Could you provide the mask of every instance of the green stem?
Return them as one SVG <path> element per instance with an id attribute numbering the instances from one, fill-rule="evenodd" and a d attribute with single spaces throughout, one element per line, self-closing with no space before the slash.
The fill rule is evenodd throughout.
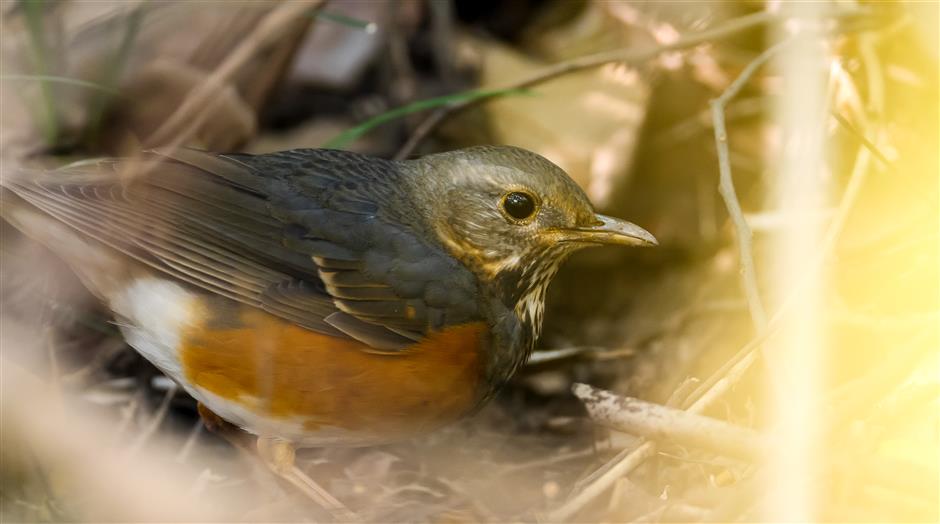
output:
<path id="1" fill-rule="evenodd" d="M 34 66 L 40 80 L 40 90 L 43 102 L 44 110 L 39 119 L 47 145 L 53 146 L 58 139 L 59 131 L 58 113 L 53 85 L 46 79 L 50 72 L 47 57 L 47 47 L 44 32 L 43 8 L 44 0 L 24 0 L 23 4 L 32 47 Z"/>
<path id="2" fill-rule="evenodd" d="M 107 88 L 101 90 L 100 94 L 94 98 L 87 128 L 87 142 L 93 145 L 98 141 L 102 122 L 107 109 L 115 94 L 119 93 L 118 86 L 121 74 L 129 56 L 140 27 L 141 20 L 143 16 L 145 4 L 141 4 L 127 14 L 125 28 L 120 43 L 114 52 L 114 55 L 101 79 L 101 84 Z"/>
<path id="3" fill-rule="evenodd" d="M 361 30 L 371 34 L 377 30 L 377 25 L 373 22 L 358 19 L 342 14 L 322 10 L 314 14 L 315 17 L 324 20 L 348 27 Z"/>
<path id="4" fill-rule="evenodd" d="M 53 83 L 57 83 L 100 91 L 112 95 L 120 95 L 120 91 L 98 84 L 78 79 L 49 75 L 25 75 L 12 74 L 8 75 L 0 75 L 0 81 L 43 81 Z"/>

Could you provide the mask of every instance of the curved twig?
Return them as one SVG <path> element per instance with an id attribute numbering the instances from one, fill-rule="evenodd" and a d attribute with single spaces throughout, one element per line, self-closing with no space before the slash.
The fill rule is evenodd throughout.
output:
<path id="1" fill-rule="evenodd" d="M 710 102 L 720 175 L 719 182 L 719 190 L 736 231 L 735 240 L 738 248 L 742 282 L 755 331 L 760 332 L 767 327 L 767 315 L 760 296 L 752 250 L 752 240 L 751 231 L 745 219 L 736 193 L 731 170 L 727 131 L 725 124 L 724 111 L 727 103 L 735 97 L 761 66 L 787 45 L 793 42 L 792 38 L 778 43 L 767 49 L 748 64 L 742 72 L 720 96 Z"/>

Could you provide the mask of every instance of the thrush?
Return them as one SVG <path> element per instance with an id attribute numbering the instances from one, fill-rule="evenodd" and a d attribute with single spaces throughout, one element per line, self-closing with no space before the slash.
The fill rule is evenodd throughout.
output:
<path id="1" fill-rule="evenodd" d="M 148 152 L 140 158 L 88 161 L 51 171 L 22 171 L 4 176 L 3 218 L 57 253 L 113 312 L 126 342 L 218 417 L 260 437 L 295 446 L 370 445 L 429 431 L 478 409 L 525 363 L 541 330 L 546 287 L 566 257 L 580 248 L 609 244 L 632 246 L 655 244 L 654 236 L 632 223 L 597 214 L 583 191 L 558 167 L 539 155 L 518 148 L 485 146 L 397 162 L 336 150 L 301 149 L 261 155 L 210 153 L 186 149 Z"/>

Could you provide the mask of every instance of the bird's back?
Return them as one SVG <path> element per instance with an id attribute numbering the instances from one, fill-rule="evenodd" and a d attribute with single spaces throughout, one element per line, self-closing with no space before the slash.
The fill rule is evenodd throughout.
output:
<path id="1" fill-rule="evenodd" d="M 336 151 L 301 150 L 261 156 L 209 154 L 187 150 L 144 157 L 141 161 L 102 160 L 49 172 L 24 173 L 4 180 L 4 218 L 59 253 L 91 289 L 109 304 L 131 345 L 218 414 L 256 433 L 273 432 L 299 442 L 366 443 L 429 429 L 473 409 L 491 390 L 486 377 L 494 323 L 481 310 L 478 284 L 473 274 L 431 238 L 400 177 L 406 176 L 395 163 Z"/>

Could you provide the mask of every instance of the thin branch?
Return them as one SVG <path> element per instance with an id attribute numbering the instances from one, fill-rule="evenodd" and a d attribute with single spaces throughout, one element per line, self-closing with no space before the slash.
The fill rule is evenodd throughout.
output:
<path id="1" fill-rule="evenodd" d="M 844 117 L 834 110 L 831 114 L 836 121 L 851 134 L 858 139 L 861 144 L 886 167 L 890 168 L 892 166 L 892 162 L 880 151 L 878 147 Z"/>
<path id="2" fill-rule="evenodd" d="M 537 468 L 541 470 L 547 469 L 550 466 L 577 459 L 581 459 L 597 455 L 600 448 L 600 446 L 575 451 L 549 454 L 540 458 L 519 463 L 514 464 L 500 470 L 498 474 L 499 477 L 505 477 L 527 469 L 532 469 Z"/>
<path id="3" fill-rule="evenodd" d="M 758 343 L 750 345 L 752 349 L 748 349 L 744 354 L 742 358 L 733 364 L 725 374 L 720 375 L 708 389 L 704 391 L 702 395 L 688 406 L 689 410 L 695 412 L 703 412 L 705 408 L 713 404 L 743 378 L 743 376 L 750 367 L 757 359 L 758 354 L 756 349 L 763 341 L 763 339 Z"/>
<path id="4" fill-rule="evenodd" d="M 870 155 L 879 149 L 875 144 L 874 151 L 864 148 L 859 148 L 855 164 L 836 214 L 831 223 L 824 239 L 817 266 L 821 266 L 834 250 L 836 241 L 841 234 L 849 215 L 868 176 L 870 169 Z M 867 87 L 869 94 L 869 111 L 873 113 L 873 121 L 879 122 L 885 107 L 884 92 L 884 80 L 881 70 L 879 59 L 875 50 L 875 36 L 871 34 L 865 34 L 860 36 L 860 50 L 867 74 Z M 869 115 L 861 111 L 857 116 L 857 121 L 864 127 L 869 123 Z M 880 137 L 880 132 L 869 133 L 863 129 L 860 135 Z M 878 131 L 883 131 L 883 125 L 879 127 Z"/>
<path id="5" fill-rule="evenodd" d="M 851 210 L 853 209 L 859 193 L 867 177 L 869 150 L 860 147 L 858 158 L 835 216 L 824 237 L 813 271 L 809 273 L 797 284 L 792 292 L 770 319 L 765 329 L 743 347 L 715 372 L 701 383 L 686 399 L 682 405 L 686 407 L 703 403 L 706 396 L 720 395 L 730 387 L 727 379 L 732 378 L 734 383 L 756 361 L 757 351 L 763 344 L 777 329 L 783 316 L 789 311 L 795 301 L 793 297 L 798 294 L 828 260 L 834 249 L 836 239 L 840 236 Z"/>
<path id="6" fill-rule="evenodd" d="M 824 237 L 814 266 L 815 270 L 804 276 L 770 320 L 765 330 L 740 350 L 714 374 L 704 381 L 687 399 L 687 403 L 693 403 L 712 389 L 715 384 L 728 374 L 744 360 L 748 365 L 755 360 L 755 352 L 779 325 L 781 319 L 792 306 L 800 292 L 815 276 L 831 256 L 835 248 L 836 240 L 840 237 L 850 213 L 853 209 L 869 172 L 871 151 L 866 148 L 859 148 L 857 159 L 836 213 Z M 871 104 L 875 113 L 880 113 L 884 106 L 882 78 L 878 73 L 877 58 L 872 50 L 871 35 L 862 35 L 862 54 L 867 70 L 872 71 L 868 79 L 872 99 Z M 858 115 L 859 122 L 868 122 L 868 116 L 863 113 Z"/>
<path id="7" fill-rule="evenodd" d="M 718 385 L 733 374 L 742 374 L 756 359 L 756 352 L 767 338 L 776 331 L 781 319 L 792 306 L 795 297 L 812 279 L 830 257 L 834 249 L 836 240 L 841 235 L 850 212 L 854 207 L 861 189 L 867 177 L 869 169 L 869 159 L 872 152 L 866 148 L 860 148 L 854 167 L 836 213 L 824 237 L 814 266 L 815 270 L 804 276 L 787 299 L 780 305 L 763 330 L 759 331 L 757 336 L 745 345 L 720 368 L 700 384 L 686 399 L 683 406 L 698 404 L 706 395 L 710 396 L 726 386 Z M 866 60 L 866 69 L 872 68 L 868 62 L 877 62 L 872 53 L 865 54 L 866 49 L 863 45 L 863 56 Z M 871 102 L 878 113 L 883 107 L 883 98 L 879 96 Z M 869 79 L 869 83 L 878 84 L 882 81 L 880 75 L 872 74 Z M 876 84 L 868 88 L 873 94 L 882 92 Z M 858 115 L 860 122 L 867 122 L 867 115 L 862 114 Z M 870 35 L 862 35 L 862 41 L 866 43 Z"/>
<path id="8" fill-rule="evenodd" d="M 628 347 L 624 348 L 615 348 L 600 346 L 575 346 L 555 349 L 542 350 L 532 353 L 526 363 L 527 366 L 535 366 L 558 361 L 574 357 L 583 357 L 595 360 L 606 360 L 630 357 L 636 354 L 636 350 Z"/>
<path id="9" fill-rule="evenodd" d="M 564 75 L 614 62 L 629 64 L 636 64 L 644 62 L 666 52 L 685 49 L 716 40 L 722 39 L 740 32 L 767 24 L 777 19 L 779 15 L 766 11 L 762 11 L 737 18 L 712 29 L 683 36 L 672 43 L 652 45 L 640 48 L 632 47 L 601 52 L 561 62 L 547 67 L 529 76 L 506 84 L 497 90 L 521 89 L 541 84 Z M 425 119 L 395 156 L 399 160 L 409 157 L 416 147 L 447 117 L 491 98 L 491 96 L 472 100 L 457 102 L 439 108 Z"/>
<path id="10" fill-rule="evenodd" d="M 273 42 L 282 35 L 286 26 L 299 20 L 303 20 L 304 16 L 319 9 L 326 0 L 299 0 L 278 5 L 260 21 L 255 29 L 242 40 L 204 82 L 192 90 L 177 109 L 146 141 L 151 146 L 159 145 L 174 148 L 186 142 L 199 128 L 201 124 L 209 115 L 219 94 L 230 80 L 262 49 Z"/>
<path id="11" fill-rule="evenodd" d="M 656 455 L 656 443 L 650 440 L 646 440 L 632 450 L 626 449 L 616 456 L 602 468 L 608 468 L 592 482 L 587 485 L 562 505 L 549 513 L 544 520 L 548 522 L 559 522 L 567 520 L 613 485 L 617 480 L 626 475 L 641 464 L 647 459 Z"/>
<path id="12" fill-rule="evenodd" d="M 457 110 L 451 108 L 457 106 L 442 106 L 422 121 L 394 157 L 395 160 L 405 160 L 415 149 L 440 123 Z"/>
<path id="13" fill-rule="evenodd" d="M 187 142 L 198 131 L 220 101 L 224 99 L 220 94 L 226 89 L 232 89 L 227 83 L 262 49 L 283 35 L 285 27 L 298 20 L 315 16 L 327 0 L 297 0 L 277 5 L 257 24 L 256 28 L 242 40 L 204 82 L 191 90 L 176 111 L 154 132 L 145 141 L 149 147 L 158 147 L 170 151 L 176 150 Z M 145 175 L 162 161 L 158 158 L 143 159 L 139 157 L 132 157 L 120 175 L 129 180 Z"/>
<path id="14" fill-rule="evenodd" d="M 570 347 L 537 351 L 532 353 L 526 362 L 526 366 L 535 366 L 550 362 L 553 362 L 581 355 L 589 352 L 599 350 L 595 347 Z"/>
<path id="15" fill-rule="evenodd" d="M 671 441 L 680 444 L 704 449 L 727 456 L 752 461 L 760 460 L 766 453 L 768 447 L 763 437 L 754 430 L 727 423 L 722 421 L 630 397 L 623 397 L 585 384 L 577 383 L 572 386 L 573 393 L 582 401 L 593 421 L 617 430 L 659 441 Z"/>
<path id="16" fill-rule="evenodd" d="M 719 190 L 735 228 L 736 233 L 735 238 L 739 253 L 742 285 L 745 292 L 752 321 L 757 333 L 765 330 L 767 323 L 767 314 L 760 297 L 752 249 L 752 234 L 743 214 L 735 189 L 732 175 L 727 134 L 724 113 L 727 103 L 735 97 L 761 66 L 794 39 L 789 39 L 778 43 L 766 50 L 748 64 L 742 72 L 721 95 L 710 102 L 720 175 Z"/>
<path id="17" fill-rule="evenodd" d="M 657 453 L 657 447 L 655 442 L 644 438 L 641 443 L 631 449 L 625 449 L 597 470 L 590 481 L 573 496 L 546 516 L 549 521 L 562 521 L 568 519 L 579 511 L 592 500 L 600 495 L 616 482 L 616 480 L 626 475 L 645 461 Z M 701 414 L 743 375 L 743 371 L 734 375 L 729 374 L 724 381 L 717 380 L 704 392 L 708 393 L 714 390 L 716 394 L 708 394 L 701 396 L 702 400 L 687 408 L 685 412 L 693 414 Z M 751 353 L 752 359 L 756 358 L 756 354 Z"/>

